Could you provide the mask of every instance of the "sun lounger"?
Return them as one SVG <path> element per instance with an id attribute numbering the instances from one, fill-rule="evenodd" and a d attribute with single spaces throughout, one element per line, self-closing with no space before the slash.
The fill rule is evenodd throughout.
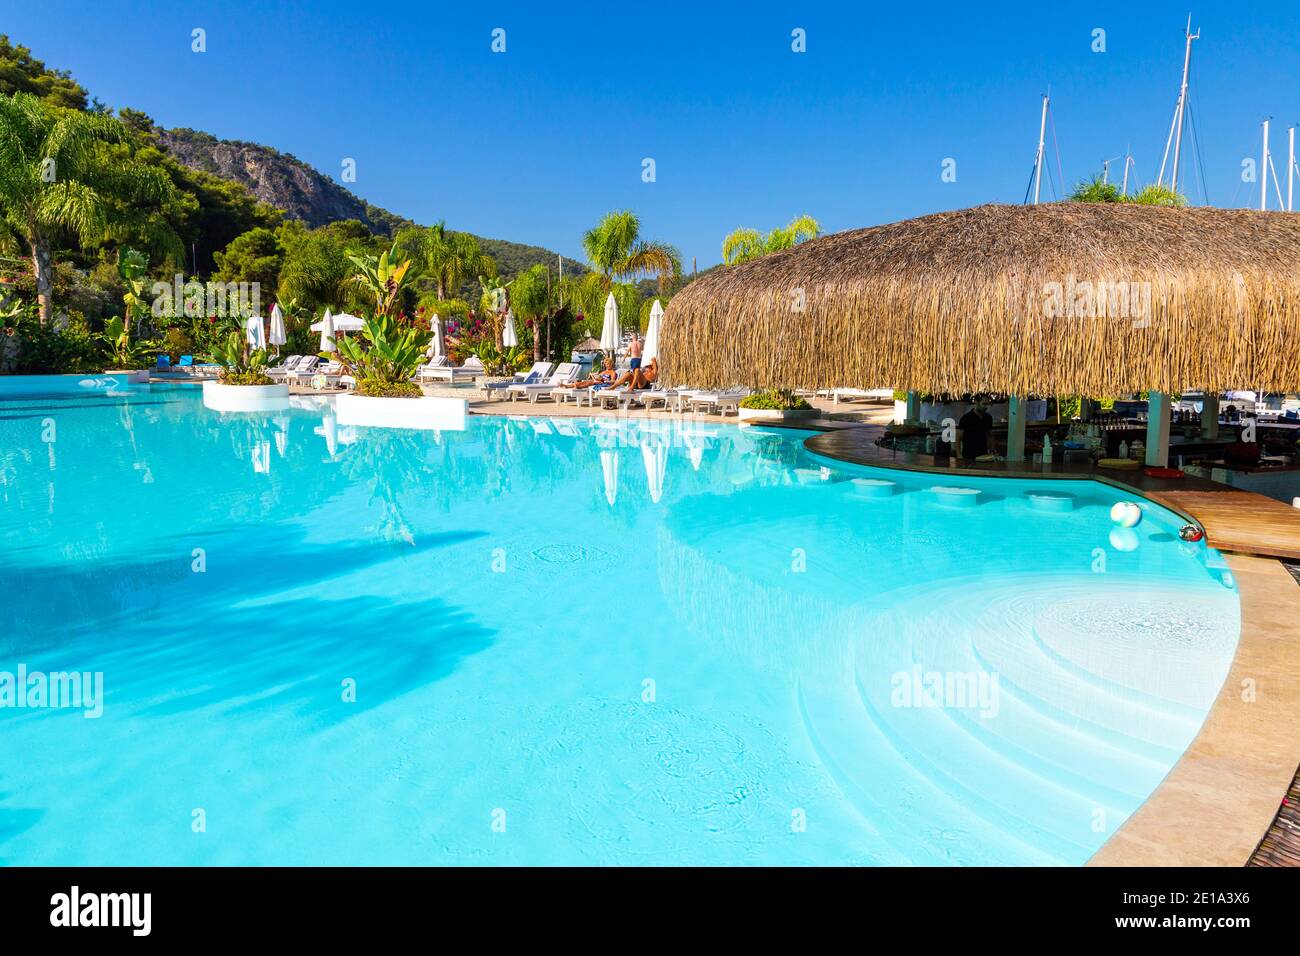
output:
<path id="1" fill-rule="evenodd" d="M 422 376 L 422 380 L 426 378 L 436 381 L 444 381 L 452 383 L 467 380 L 472 381 L 487 375 L 487 371 L 478 356 L 471 356 L 461 367 L 444 366 L 431 368 L 426 365 L 426 374 Z"/>
<path id="2" fill-rule="evenodd" d="M 530 403 L 535 403 L 541 397 L 551 395 L 561 388 L 560 386 L 575 380 L 581 368 L 580 363 L 560 363 L 555 372 L 544 382 L 539 384 L 512 384 L 505 390 L 512 402 L 520 395 L 527 397 Z"/>
<path id="3" fill-rule="evenodd" d="M 416 382 L 422 382 L 426 378 L 433 378 L 432 373 L 434 370 L 447 368 L 448 364 L 448 358 L 444 355 L 432 357 L 425 365 L 420 366 L 417 370 L 415 377 Z"/>
<path id="4" fill-rule="evenodd" d="M 320 357 L 315 355 L 299 356 L 299 360 L 294 368 L 285 370 L 284 378 L 292 384 L 302 384 L 315 374 L 321 362 Z"/>
<path id="5" fill-rule="evenodd" d="M 631 389 L 624 387 L 616 389 L 608 389 L 595 393 L 595 398 L 599 403 L 601 408 L 615 407 L 626 411 L 633 403 L 644 404 L 647 398 L 664 394 L 665 390 L 661 388 L 639 389 Z"/>
<path id="6" fill-rule="evenodd" d="M 290 355 L 280 365 L 267 369 L 265 374 L 274 379 L 284 379 L 297 370 L 305 357 L 301 355 Z"/>
<path id="7" fill-rule="evenodd" d="M 739 403 L 746 396 L 746 392 L 739 390 L 729 390 L 725 391 L 707 391 L 693 392 L 686 396 L 685 402 L 693 413 L 698 413 L 701 407 L 707 408 L 721 415 L 725 415 L 728 409 L 735 409 L 738 413 Z"/>
<path id="8" fill-rule="evenodd" d="M 850 387 L 839 387 L 818 390 L 817 395 L 831 398 L 834 404 L 838 404 L 842 401 L 855 401 L 861 399 L 869 401 L 893 401 L 894 389 L 865 389 Z"/>
<path id="9" fill-rule="evenodd" d="M 481 383 L 480 387 L 489 401 L 494 400 L 499 395 L 504 394 L 506 389 L 512 385 L 519 384 L 539 384 L 545 381 L 551 373 L 553 368 L 553 363 L 543 361 L 535 363 L 527 373 L 516 374 L 512 380 L 495 382 Z"/>

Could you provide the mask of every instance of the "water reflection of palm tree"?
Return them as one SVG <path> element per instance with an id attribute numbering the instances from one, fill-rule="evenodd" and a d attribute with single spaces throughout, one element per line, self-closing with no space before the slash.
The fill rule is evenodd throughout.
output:
<path id="1" fill-rule="evenodd" d="M 350 445 L 347 454 L 340 459 L 342 470 L 349 479 L 359 482 L 369 481 L 371 489 L 369 503 L 379 503 L 380 516 L 376 526 L 377 534 L 389 543 L 402 542 L 415 545 L 414 533 L 406 518 L 401 502 L 404 493 L 419 486 L 425 471 L 426 434 L 396 429 L 368 429 L 361 433 L 359 440 Z"/>

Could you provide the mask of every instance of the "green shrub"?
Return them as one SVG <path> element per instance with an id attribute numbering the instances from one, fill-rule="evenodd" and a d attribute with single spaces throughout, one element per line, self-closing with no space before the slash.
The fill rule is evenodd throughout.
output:
<path id="1" fill-rule="evenodd" d="M 367 397 L 387 397 L 416 398 L 421 397 L 423 393 L 419 386 L 412 382 L 385 382 L 372 379 L 364 379 L 358 381 L 355 391 L 356 394 Z"/>
<path id="2" fill-rule="evenodd" d="M 803 410 L 811 407 L 807 401 L 790 390 L 770 390 L 751 394 L 742 400 L 740 404 L 741 408 L 768 410 Z"/>

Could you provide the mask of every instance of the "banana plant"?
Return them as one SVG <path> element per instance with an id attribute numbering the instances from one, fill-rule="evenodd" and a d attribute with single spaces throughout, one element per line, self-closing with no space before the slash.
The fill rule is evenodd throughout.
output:
<path id="1" fill-rule="evenodd" d="M 147 284 L 148 256 L 132 248 L 123 248 L 119 254 L 118 269 L 119 276 L 126 288 L 123 298 L 126 308 L 126 317 L 129 324 L 133 319 L 137 335 L 145 317 L 149 312 L 149 306 L 145 297 L 145 291 Z"/>
<path id="2" fill-rule="evenodd" d="M 115 316 L 106 320 L 104 330 L 99 336 L 100 341 L 107 347 L 108 360 L 114 367 L 124 369 L 136 368 L 147 359 L 147 354 L 155 348 L 155 343 L 132 338 L 129 326 L 124 318 Z"/>
<path id="3" fill-rule="evenodd" d="M 358 270 L 351 280 L 361 286 L 376 299 L 375 316 L 394 316 L 399 312 L 403 294 L 408 280 L 413 279 L 412 260 L 400 258 L 399 249 L 395 246 L 377 256 L 365 254 L 361 255 L 348 254 L 348 258 Z"/>
<path id="4" fill-rule="evenodd" d="M 378 314 L 364 322 L 360 338 L 339 338 L 336 343 L 338 358 L 347 371 L 356 378 L 358 393 L 368 395 L 420 395 L 420 390 L 410 380 L 422 363 L 430 341 L 430 334 L 413 328 L 403 327 L 393 315 Z"/>
<path id="5" fill-rule="evenodd" d="M 272 384 L 273 380 L 265 374 L 269 361 L 267 349 L 251 350 L 245 332 L 236 330 L 229 333 L 226 338 L 217 341 L 210 355 L 205 359 L 222 367 L 217 376 L 221 384 L 257 385 Z"/>

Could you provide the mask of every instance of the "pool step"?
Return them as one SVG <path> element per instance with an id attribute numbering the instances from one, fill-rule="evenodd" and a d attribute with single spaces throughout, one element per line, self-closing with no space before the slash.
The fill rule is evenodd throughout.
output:
<path id="1" fill-rule="evenodd" d="M 993 823 L 914 765 L 902 759 L 893 742 L 863 711 L 854 688 L 847 687 L 833 693 L 823 690 L 810 693 L 801 685 L 796 692 L 805 730 L 820 761 L 869 826 L 911 865 L 1060 865 L 1063 860 Z"/>

